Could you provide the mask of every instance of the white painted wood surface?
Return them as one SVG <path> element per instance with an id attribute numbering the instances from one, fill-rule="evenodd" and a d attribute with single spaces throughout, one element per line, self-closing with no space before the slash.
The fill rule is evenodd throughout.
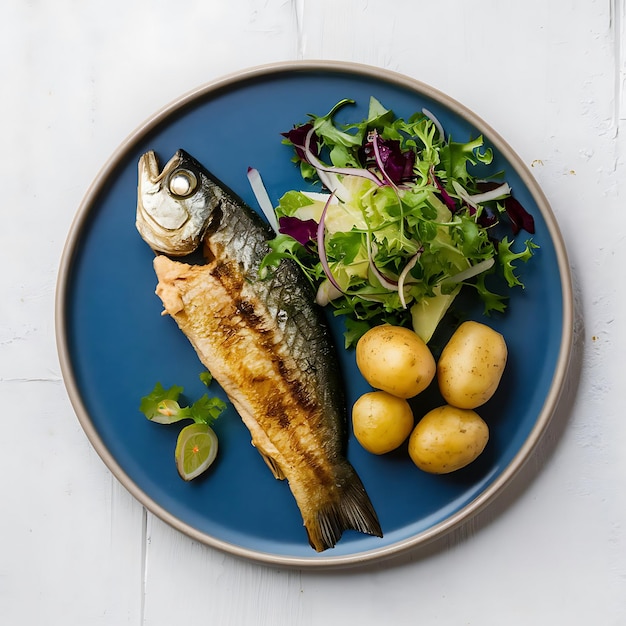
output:
<path id="1" fill-rule="evenodd" d="M 626 623 L 626 423 L 623 404 L 626 299 L 623 286 L 626 263 L 626 101 L 625 0 L 528 0 L 524 2 L 440 0 L 241 0 L 139 1 L 4 0 L 0 6 L 0 258 L 0 393 L 3 429 L 0 438 L 0 624 L 84 626 L 199 624 L 288 626 L 401 624 L 511 626 L 555 624 L 616 626 Z M 502 498 L 460 531 L 418 553 L 358 570 L 326 572 L 278 570 L 239 560 L 191 541 L 148 514 L 112 477 L 83 434 L 65 393 L 56 352 L 53 314 L 56 274 L 67 231 L 87 186 L 116 147 L 154 111 L 197 85 L 250 66 L 293 59 L 332 59 L 360 62 L 401 72 L 424 81 L 466 104 L 499 131 L 532 169 L 559 220 L 571 260 L 577 300 L 574 366 L 566 397 L 536 455 Z"/>

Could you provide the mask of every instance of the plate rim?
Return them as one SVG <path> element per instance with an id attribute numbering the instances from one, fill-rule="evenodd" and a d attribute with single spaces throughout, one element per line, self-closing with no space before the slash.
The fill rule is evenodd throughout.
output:
<path id="1" fill-rule="evenodd" d="M 428 544 L 467 523 L 496 499 L 527 463 L 555 413 L 562 395 L 572 359 L 574 327 L 574 306 L 572 278 L 566 247 L 555 216 L 543 191 L 525 163 L 499 133 L 470 109 L 449 95 L 419 80 L 399 72 L 357 62 L 330 60 L 294 60 L 262 64 L 229 73 L 200 85 L 169 102 L 143 121 L 121 142 L 98 172 L 88 188 L 71 223 L 60 260 L 55 296 L 55 337 L 62 376 L 70 402 L 91 445 L 109 470 L 134 498 L 148 510 L 176 530 L 201 543 L 238 557 L 274 566 L 318 569 L 354 566 L 387 559 Z M 463 507 L 435 525 L 413 536 L 391 544 L 361 552 L 335 556 L 314 554 L 310 557 L 274 554 L 235 545 L 200 531 L 181 520 L 151 498 L 129 477 L 108 449 L 99 435 L 84 404 L 75 376 L 65 329 L 68 283 L 82 232 L 90 214 L 90 209 L 103 184 L 137 142 L 173 114 L 200 99 L 220 90 L 256 79 L 295 72 L 305 73 L 318 72 L 349 73 L 397 85 L 435 100 L 479 129 L 511 164 L 537 203 L 553 243 L 561 281 L 562 325 L 559 351 L 549 390 L 534 424 L 524 442 L 509 463 L 481 493 Z"/>

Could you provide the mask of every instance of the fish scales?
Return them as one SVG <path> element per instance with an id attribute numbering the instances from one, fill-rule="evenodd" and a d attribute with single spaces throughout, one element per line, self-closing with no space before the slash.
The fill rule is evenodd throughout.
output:
<path id="1" fill-rule="evenodd" d="M 159 174 L 153 152 L 139 166 L 138 230 L 159 254 L 153 262 L 158 279 L 157 292 L 164 304 L 164 312 L 173 318 L 194 347 L 199 358 L 223 388 L 249 430 L 254 445 L 277 478 L 286 478 L 302 516 L 311 546 L 319 552 L 334 546 L 346 529 L 382 536 L 376 513 L 358 475 L 345 456 L 347 414 L 341 379 L 329 330 L 317 306 L 310 286 L 293 262 L 283 262 L 264 279 L 259 279 L 258 269 L 269 248 L 267 242 L 272 233 L 259 216 L 181 150 Z M 181 241 L 174 241 L 170 250 L 165 249 L 163 232 L 156 237 L 144 236 L 154 215 L 142 215 L 142 175 L 144 192 L 169 194 L 167 183 L 183 169 L 191 171 L 198 184 L 193 193 L 203 195 L 204 204 L 195 197 L 190 206 L 206 210 L 205 220 L 199 220 L 206 263 L 195 265 L 171 259 L 172 251 L 180 255 Z"/>
<path id="2" fill-rule="evenodd" d="M 267 242 L 271 234 L 256 213 L 241 210 L 241 205 L 226 195 L 219 210 L 213 214 L 205 236 L 205 251 L 208 247 L 207 258 L 214 259 L 217 273 L 226 272 L 228 258 L 240 264 L 240 271 L 234 266 L 231 291 L 236 298 L 239 291 L 244 296 L 244 283 L 254 286 L 249 292 L 263 301 L 273 324 L 277 325 L 283 333 L 281 339 L 287 346 L 290 354 L 308 364 L 312 372 L 317 371 L 321 375 L 328 370 L 328 363 L 332 360 L 331 343 L 322 316 L 310 304 L 314 299 L 314 293 L 294 264 L 290 262 L 283 263 L 264 280 L 259 280 L 258 275 L 260 263 L 269 250 Z M 336 393 L 342 393 L 335 371 L 328 381 Z"/>

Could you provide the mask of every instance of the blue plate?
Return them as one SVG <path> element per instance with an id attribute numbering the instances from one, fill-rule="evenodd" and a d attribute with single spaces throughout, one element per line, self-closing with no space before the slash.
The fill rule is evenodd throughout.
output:
<path id="1" fill-rule="evenodd" d="M 493 500 L 528 458 L 553 414 L 567 372 L 572 340 L 572 296 L 567 258 L 553 214 L 527 168 L 495 131 L 457 102 L 414 79 L 367 66 L 328 62 L 292 62 L 254 68 L 201 87 L 165 108 L 140 127 L 113 155 L 88 191 L 69 234 L 60 269 L 57 299 L 57 337 L 63 374 L 71 400 L 87 436 L 110 470 L 147 509 L 189 536 L 230 553 L 271 564 L 305 567 L 357 564 L 398 553 L 431 540 L 460 525 Z M 191 402 L 207 391 L 197 377 L 203 369 L 189 343 L 170 318 L 161 316 L 162 305 L 154 292 L 153 254 L 135 230 L 137 163 L 141 153 L 154 149 L 164 162 L 180 147 L 188 151 L 253 207 L 257 206 L 246 176 L 248 165 L 259 169 L 273 202 L 289 189 L 301 188 L 302 181 L 279 134 L 306 120 L 306 113 L 325 114 L 340 98 L 353 98 L 357 103 L 340 111 L 345 120 L 357 121 L 365 117 L 371 95 L 402 118 L 427 107 L 458 142 L 482 134 L 495 152 L 494 171 L 503 169 L 516 197 L 535 217 L 538 252 L 519 272 L 526 288 L 514 291 L 507 313 L 488 320 L 507 339 L 510 357 L 498 394 L 481 411 L 492 432 L 484 454 L 466 469 L 443 477 L 420 472 L 410 461 L 405 448 L 381 458 L 368 454 L 351 438 L 347 455 L 364 482 L 385 531 L 382 539 L 347 531 L 334 549 L 318 555 L 309 546 L 298 509 L 286 483 L 275 480 L 250 442 L 249 434 L 232 408 L 214 425 L 220 441 L 219 458 L 206 476 L 187 484 L 178 477 L 173 456 L 180 425 L 164 426 L 149 422 L 138 410 L 140 399 L 159 381 L 165 386 L 182 385 Z M 356 370 L 353 352 L 341 352 L 350 406 L 368 388 Z M 431 388 L 415 405 L 416 413 L 425 412 L 441 401 Z M 464 315 L 480 320 L 481 306 L 468 298 L 462 305 Z M 343 346 L 341 320 L 331 320 L 339 346 Z M 212 392 L 225 397 L 215 383 Z"/>

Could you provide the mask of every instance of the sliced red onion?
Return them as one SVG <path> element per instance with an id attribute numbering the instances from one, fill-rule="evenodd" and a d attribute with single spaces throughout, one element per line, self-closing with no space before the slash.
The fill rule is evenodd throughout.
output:
<path id="1" fill-rule="evenodd" d="M 482 193 L 474 194 L 470 196 L 475 203 L 479 204 L 504 197 L 510 195 L 511 191 L 510 185 L 506 182 L 491 190 Z"/>
<path id="2" fill-rule="evenodd" d="M 399 189 L 390 176 L 386 173 L 384 164 L 381 157 L 379 147 L 378 138 L 378 134 L 375 130 L 371 132 L 369 137 L 374 149 L 375 159 L 378 167 L 387 183 L 393 190 L 397 199 L 400 208 L 402 211 L 402 200 L 400 196 Z"/>
<path id="3" fill-rule="evenodd" d="M 398 291 L 398 283 L 384 276 L 377 267 L 374 260 L 374 256 L 376 252 L 376 248 L 375 244 L 371 242 L 371 237 L 369 231 L 367 234 L 367 249 L 369 265 L 371 270 L 377 278 L 383 287 L 391 291 Z"/>
<path id="4" fill-rule="evenodd" d="M 344 294 L 340 289 L 339 291 L 328 279 L 321 282 L 318 288 L 316 296 L 316 303 L 321 306 L 326 306 L 333 300 Z"/>
<path id="5" fill-rule="evenodd" d="M 459 196 L 472 207 L 477 208 L 479 204 L 505 197 L 511 193 L 511 188 L 506 182 L 491 190 L 482 193 L 470 195 L 465 189 L 465 188 L 456 181 L 453 181 L 453 187 Z"/>
<path id="6" fill-rule="evenodd" d="M 383 177 L 388 184 L 393 187 L 396 188 L 395 184 L 386 172 L 384 164 L 381 157 L 379 144 L 378 141 L 378 134 L 375 129 L 369 133 L 368 140 L 371 141 L 374 151 L 375 158 L 377 166 Z"/>
<path id="7" fill-rule="evenodd" d="M 328 279 L 332 285 L 334 287 L 342 293 L 341 288 L 335 279 L 328 263 L 325 246 L 325 220 L 327 211 L 333 197 L 331 193 L 323 209 L 317 228 L 317 239 L 318 253 L 321 264 Z"/>
<path id="8" fill-rule="evenodd" d="M 279 228 L 274 209 L 260 174 L 257 169 L 248 167 L 247 176 L 250 185 L 258 203 L 274 232 L 278 235 Z"/>
<path id="9" fill-rule="evenodd" d="M 403 309 L 407 308 L 404 291 L 404 285 L 407 277 L 412 268 L 414 267 L 421 254 L 421 250 L 409 260 L 403 269 L 399 277 L 398 282 L 398 288 L 400 300 L 402 305 Z"/>
<path id="10" fill-rule="evenodd" d="M 384 184 L 374 173 L 364 168 L 342 168 L 326 165 L 317 158 L 310 149 L 310 142 L 313 135 L 313 128 L 307 134 L 303 149 L 307 160 L 318 172 L 321 181 L 332 191 L 338 191 L 337 186 L 341 184 L 335 175 L 350 175 L 365 178 L 373 182 L 378 186 L 383 186 Z M 324 176 L 328 174 L 332 176 Z"/>

